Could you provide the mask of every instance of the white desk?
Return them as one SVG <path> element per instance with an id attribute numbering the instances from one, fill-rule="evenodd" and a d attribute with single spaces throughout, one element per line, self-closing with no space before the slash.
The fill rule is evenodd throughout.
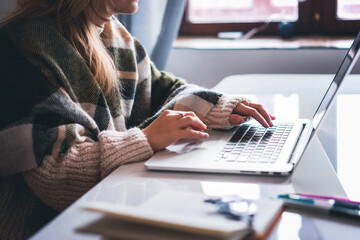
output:
<path id="1" fill-rule="evenodd" d="M 121 166 L 36 234 L 32 237 L 35 239 L 101 239 L 97 236 L 82 234 L 75 232 L 75 228 L 100 217 L 100 214 L 85 212 L 79 209 L 79 205 L 84 201 L 106 201 L 118 204 L 129 205 L 138 205 L 164 189 L 174 189 L 201 192 L 211 195 L 234 194 L 244 197 L 253 199 L 274 197 L 282 193 L 296 192 L 322 194 L 346 197 L 346 194 L 339 180 L 319 141 L 317 139 L 310 147 L 293 173 L 291 177 L 267 177 L 214 174 L 147 171 L 144 167 L 143 162 Z M 310 98 L 306 104 L 313 105 L 313 96 L 306 86 L 306 82 L 313 82 L 313 90 L 318 92 L 322 85 L 326 85 L 332 78 L 328 75 L 317 76 L 311 75 L 280 75 L 241 75 L 225 79 L 216 87 L 219 91 L 230 93 L 258 94 L 259 99 L 271 100 L 269 93 L 273 94 L 284 93 L 290 96 L 300 90 L 295 83 L 301 80 L 300 87 L 304 87 L 304 96 Z M 319 217 L 315 217 L 305 214 L 285 212 L 269 238 L 276 239 L 351 239 L 355 236 L 360 236 L 360 225 L 349 224 L 349 222 Z M 303 108 L 305 116 L 311 110 Z M 267 101 L 264 105 L 271 105 L 272 101 Z M 262 85 L 263 92 L 258 92 Z"/>

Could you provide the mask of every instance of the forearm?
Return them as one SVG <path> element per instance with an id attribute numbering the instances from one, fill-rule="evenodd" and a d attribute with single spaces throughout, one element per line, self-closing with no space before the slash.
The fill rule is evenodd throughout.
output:
<path id="1" fill-rule="evenodd" d="M 124 132 L 107 131 L 100 133 L 98 142 L 87 142 L 75 145 L 68 149 L 65 155 L 58 159 L 55 159 L 50 156 L 46 156 L 42 164 L 39 168 L 23 173 L 24 177 L 28 184 L 39 198 L 45 203 L 55 209 L 61 211 L 85 193 L 103 178 L 105 177 L 122 164 L 144 160 L 150 157 L 153 153 L 151 148 L 140 129 L 135 128 Z"/>
<path id="2" fill-rule="evenodd" d="M 233 127 L 229 120 L 230 115 L 231 115 L 238 104 L 244 101 L 249 101 L 248 99 L 236 96 L 231 96 L 225 95 L 206 89 L 204 89 L 195 85 L 187 85 L 178 89 L 179 93 L 175 96 L 176 92 L 172 95 L 170 100 L 164 108 L 181 111 L 193 111 L 209 128 L 213 128 L 226 129 Z"/>
<path id="3" fill-rule="evenodd" d="M 208 112 L 204 120 L 204 122 L 209 128 L 226 129 L 233 127 L 233 125 L 229 122 L 229 118 L 238 103 L 242 102 L 247 99 L 236 97 L 231 97 L 224 95 L 219 99 L 219 100 L 215 106 Z"/>

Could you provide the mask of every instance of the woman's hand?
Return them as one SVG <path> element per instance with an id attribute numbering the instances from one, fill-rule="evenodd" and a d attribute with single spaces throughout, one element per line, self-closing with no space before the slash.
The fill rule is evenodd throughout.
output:
<path id="1" fill-rule="evenodd" d="M 272 121 L 276 118 L 267 112 L 260 104 L 250 103 L 247 101 L 243 101 L 236 106 L 229 118 L 230 123 L 234 125 L 237 125 L 242 123 L 252 117 L 253 118 L 259 122 L 262 126 L 266 128 L 274 126 L 273 125 Z"/>
<path id="2" fill-rule="evenodd" d="M 143 132 L 146 136 L 154 152 L 156 152 L 176 142 L 181 139 L 199 139 L 208 138 L 208 134 L 203 132 L 207 128 L 205 124 L 192 112 L 173 111 L 169 110 L 165 110 L 156 120 L 143 130 Z"/>

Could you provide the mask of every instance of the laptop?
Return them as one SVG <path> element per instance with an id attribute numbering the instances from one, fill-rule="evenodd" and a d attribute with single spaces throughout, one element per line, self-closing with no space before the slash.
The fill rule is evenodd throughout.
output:
<path id="1" fill-rule="evenodd" d="M 328 89 L 320 102 L 316 111 L 312 119 L 297 119 L 292 122 L 278 123 L 274 122 L 275 127 L 265 128 L 255 122 L 241 125 L 235 129 L 219 131 L 220 130 L 209 130 L 209 138 L 203 141 L 195 140 L 182 140 L 157 153 L 145 163 L 146 168 L 152 170 L 203 172 L 272 175 L 289 175 L 298 163 L 314 135 L 321 125 L 325 116 L 334 100 L 338 92 L 340 86 L 344 79 L 351 71 L 359 56 L 360 38 L 360 32 L 353 42 Z"/>

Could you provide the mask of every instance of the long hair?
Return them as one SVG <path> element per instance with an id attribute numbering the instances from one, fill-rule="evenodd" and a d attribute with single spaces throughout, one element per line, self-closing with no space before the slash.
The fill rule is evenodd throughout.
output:
<path id="1" fill-rule="evenodd" d="M 95 77 L 93 81 L 94 84 L 98 83 L 103 93 L 107 95 L 113 92 L 118 87 L 116 70 L 112 59 L 108 53 L 99 35 L 96 25 L 91 22 L 88 16 L 87 12 L 89 9 L 99 17 L 100 16 L 95 9 L 94 2 L 99 0 L 18 0 L 17 7 L 13 14 L 10 15 L 5 21 L 5 23 L 16 21 L 20 19 L 35 18 L 51 15 L 56 17 L 57 23 L 59 28 L 62 32 L 67 34 L 67 37 L 71 43 L 87 63 Z"/>

